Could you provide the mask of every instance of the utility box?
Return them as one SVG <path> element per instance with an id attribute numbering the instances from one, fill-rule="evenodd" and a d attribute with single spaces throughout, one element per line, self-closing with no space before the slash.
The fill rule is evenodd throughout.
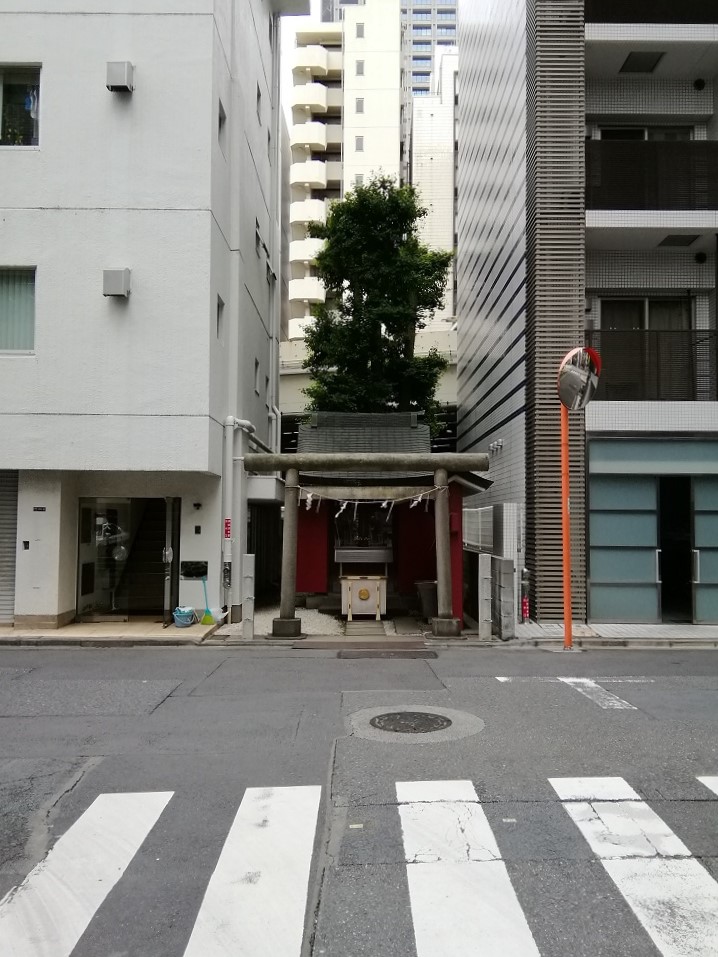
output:
<path id="1" fill-rule="evenodd" d="M 103 271 L 103 295 L 107 297 L 129 297 L 130 291 L 130 283 L 131 271 L 127 268 L 122 269 L 108 269 Z"/>
<path id="2" fill-rule="evenodd" d="M 106 63 L 106 83 L 107 89 L 113 92 L 120 92 L 131 93 L 134 88 L 134 68 L 132 63 L 128 61 L 115 61 Z"/>
<path id="3" fill-rule="evenodd" d="M 511 639 L 516 637 L 516 613 L 514 592 L 515 584 L 514 564 L 512 560 L 492 556 L 491 561 L 492 595 L 492 621 L 494 633 L 503 640 Z"/>

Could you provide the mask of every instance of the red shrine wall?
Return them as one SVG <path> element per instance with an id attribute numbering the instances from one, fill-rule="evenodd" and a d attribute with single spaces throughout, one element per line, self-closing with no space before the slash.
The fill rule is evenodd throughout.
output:
<path id="1" fill-rule="evenodd" d="M 463 622 L 463 497 L 461 490 L 455 483 L 449 483 L 449 492 L 451 565 L 452 581 L 452 606 L 453 616 Z"/>
<path id="2" fill-rule="evenodd" d="M 436 580 L 435 522 L 432 502 L 427 512 L 424 501 L 411 510 L 407 502 L 396 505 L 393 510 L 393 528 L 394 562 L 390 570 L 398 593 L 416 597 L 415 582 L 423 580 Z M 327 594 L 329 587 L 330 540 L 329 535 L 330 512 L 337 503 L 321 502 L 318 512 L 315 506 L 308 512 L 302 503 L 298 516 L 297 592 L 302 593 Z M 449 484 L 450 536 L 452 583 L 452 608 L 454 617 L 463 619 L 463 569 L 462 496 L 461 489 L 454 483 Z"/>
<path id="3" fill-rule="evenodd" d="M 316 510 L 316 505 L 309 510 L 305 508 L 304 503 L 300 504 L 298 516 L 298 541 L 296 590 L 301 593 L 311 593 L 326 594 L 329 588 L 328 577 L 329 555 L 329 511 L 334 502 L 321 502 L 319 510 Z"/>

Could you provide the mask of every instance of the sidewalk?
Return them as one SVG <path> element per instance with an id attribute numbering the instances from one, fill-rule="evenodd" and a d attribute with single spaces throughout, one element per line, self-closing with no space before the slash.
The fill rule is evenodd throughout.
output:
<path id="1" fill-rule="evenodd" d="M 9 626 L 0 626 L 0 646 L 75 646 L 110 647 L 199 645 L 217 629 L 217 624 L 207 625 L 196 624 L 186 628 L 178 628 L 172 625 L 166 628 L 159 622 L 145 620 L 123 622 L 73 623 L 55 630 L 16 628 Z"/>
<path id="2" fill-rule="evenodd" d="M 574 623 L 572 628 L 574 643 L 577 647 L 588 648 L 633 647 L 637 648 L 656 647 L 718 647 L 718 625 L 668 624 L 593 624 Z M 517 624 L 515 637 L 523 644 L 538 647 L 561 645 L 564 637 L 564 622 L 540 623 L 529 621 Z"/>

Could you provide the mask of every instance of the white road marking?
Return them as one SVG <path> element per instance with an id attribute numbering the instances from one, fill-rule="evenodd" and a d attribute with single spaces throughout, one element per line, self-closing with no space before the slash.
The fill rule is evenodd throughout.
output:
<path id="1" fill-rule="evenodd" d="M 123 874 L 171 798 L 173 792 L 101 794 L 56 843 L 43 862 L 37 865 L 19 887 L 9 892 L 0 903 L 0 951 L 4 957 L 68 957 L 104 900 Z"/>
<path id="2" fill-rule="evenodd" d="M 539 957 L 539 953 L 514 890 L 491 829 L 469 780 L 439 782 L 398 782 L 396 786 L 402 827 L 417 957 L 477 957 L 505 957 L 511 953 L 525 957 Z M 470 789 L 473 801 L 466 800 Z"/>
<path id="3" fill-rule="evenodd" d="M 662 955 L 666 957 L 715 957 L 718 951 L 718 885 L 664 821 L 637 797 L 626 799 L 627 792 L 635 793 L 622 778 L 600 778 L 596 786 L 591 785 L 592 779 L 549 779 L 559 795 L 580 795 L 580 799 L 564 801 L 564 806 Z M 597 790 L 605 800 L 596 802 L 591 795 Z"/>
<path id="4" fill-rule="evenodd" d="M 718 776 L 699 776 L 698 780 L 717 795 L 718 795 Z"/>
<path id="5" fill-rule="evenodd" d="M 577 778 L 548 778 L 550 783 L 562 801 L 579 801 L 608 800 L 622 801 L 631 800 L 640 801 L 639 794 L 621 777 L 579 777 Z"/>
<path id="6" fill-rule="evenodd" d="M 321 791 L 321 786 L 255 789 L 247 789 L 208 885 L 186 952 L 185 957 L 298 957 L 302 946 L 307 892 Z"/>
<path id="7" fill-rule="evenodd" d="M 395 782 L 398 804 L 454 801 L 467 801 L 476 803 L 478 799 L 471 781 L 467 780 L 437 780 L 433 781 Z"/>
<path id="8" fill-rule="evenodd" d="M 558 681 L 571 687 L 594 702 L 601 708 L 609 710 L 614 709 L 637 710 L 633 705 L 602 687 L 592 679 L 561 677 Z"/>

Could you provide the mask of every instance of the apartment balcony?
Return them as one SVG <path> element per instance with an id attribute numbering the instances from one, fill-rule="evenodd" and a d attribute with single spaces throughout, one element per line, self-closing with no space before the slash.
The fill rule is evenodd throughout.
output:
<path id="1" fill-rule="evenodd" d="M 313 304 L 322 303 L 325 301 L 326 295 L 325 289 L 321 281 L 315 277 L 306 277 L 299 279 L 291 279 L 289 282 L 289 300 L 295 302 L 300 301 Z"/>
<path id="2" fill-rule="evenodd" d="M 327 146 L 341 146 L 343 142 L 343 126 L 340 124 L 326 124 L 326 140 Z"/>
<path id="3" fill-rule="evenodd" d="M 291 104 L 293 108 L 304 108 L 309 110 L 313 113 L 326 113 L 328 105 L 328 91 L 327 87 L 320 83 L 312 83 L 294 86 L 292 91 L 291 100 Z"/>
<path id="4" fill-rule="evenodd" d="M 718 211 L 718 141 L 653 142 L 645 141 L 589 141 L 586 145 L 586 208 L 596 210 L 653 210 Z"/>
<path id="5" fill-rule="evenodd" d="M 343 164 L 338 161 L 331 161 L 326 163 L 326 175 L 327 183 L 341 183 L 343 176 Z"/>
<path id="6" fill-rule="evenodd" d="M 684 401 L 718 401 L 717 352 L 717 335 L 715 330 L 663 331 L 606 331 L 587 331 L 586 342 L 598 351 L 602 360 L 602 369 L 595 400 L 632 402 L 655 401 L 677 402 Z"/>
<path id="7" fill-rule="evenodd" d="M 309 74 L 313 76 L 326 76 L 328 72 L 328 50 L 324 47 L 320 45 L 308 45 L 310 46 L 296 47 L 292 54 L 292 69 L 294 73 L 302 73 Z"/>
<path id="8" fill-rule="evenodd" d="M 718 10 L 715 5 L 707 0 L 647 0 L 585 0 L 585 23 L 623 23 L 646 24 L 656 23 L 675 24 L 718 24 Z"/>
<path id="9" fill-rule="evenodd" d="M 301 124 L 296 124 L 292 127 L 290 135 L 290 143 L 291 147 L 303 147 L 318 150 L 326 150 L 327 144 L 327 128 L 325 124 L 320 122 L 308 122 Z"/>
<path id="10" fill-rule="evenodd" d="M 343 89 L 339 87 L 327 87 L 327 107 L 331 110 L 341 110 L 343 106 L 343 100 L 344 98 Z"/>
<path id="11" fill-rule="evenodd" d="M 308 264 L 313 262 L 324 245 L 324 240 L 309 238 L 308 239 L 296 240 L 289 243 L 290 263 L 301 263 Z"/>
<path id="12" fill-rule="evenodd" d="M 290 224 L 295 225 L 304 225 L 310 222 L 315 222 L 326 223 L 327 207 L 325 200 L 313 199 L 306 200 L 294 202 L 290 204 Z"/>
<path id="13" fill-rule="evenodd" d="M 290 166 L 290 185 L 295 186 L 302 186 L 309 188 L 325 189 L 327 185 L 327 175 L 326 164 L 321 161 L 314 160 L 306 162 L 294 163 Z"/>

